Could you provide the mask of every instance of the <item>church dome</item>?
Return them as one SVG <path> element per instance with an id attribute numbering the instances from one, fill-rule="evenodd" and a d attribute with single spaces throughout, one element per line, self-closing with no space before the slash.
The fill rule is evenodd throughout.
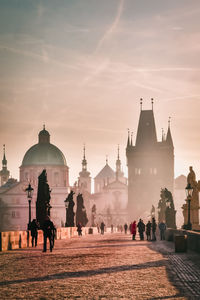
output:
<path id="1" fill-rule="evenodd" d="M 40 131 L 39 136 L 39 140 L 38 144 L 33 145 L 25 154 L 22 162 L 22 166 L 38 165 L 55 165 L 66 166 L 66 160 L 62 152 L 54 145 L 50 143 L 50 135 L 48 131 L 44 127 L 42 131 Z"/>

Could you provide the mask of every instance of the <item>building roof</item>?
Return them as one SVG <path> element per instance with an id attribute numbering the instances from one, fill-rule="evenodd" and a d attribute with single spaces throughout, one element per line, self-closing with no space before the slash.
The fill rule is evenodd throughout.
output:
<path id="1" fill-rule="evenodd" d="M 22 162 L 22 166 L 39 165 L 59 165 L 66 166 L 66 160 L 62 152 L 54 145 L 50 143 L 50 136 L 48 132 L 44 128 L 39 134 L 39 139 L 38 144 L 33 145 L 25 154 Z"/>
<path id="2" fill-rule="evenodd" d="M 157 140 L 155 122 L 154 117 L 153 110 L 141 110 L 138 127 L 136 141 L 136 147 L 141 146 L 148 146 L 157 143 Z"/>
<path id="3" fill-rule="evenodd" d="M 111 178 L 115 177 L 115 173 L 113 169 L 106 163 L 106 164 L 100 172 L 96 175 L 95 179 Z"/>

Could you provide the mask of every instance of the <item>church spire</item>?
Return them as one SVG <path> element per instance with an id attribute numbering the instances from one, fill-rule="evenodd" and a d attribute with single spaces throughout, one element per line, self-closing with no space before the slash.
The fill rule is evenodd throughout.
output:
<path id="1" fill-rule="evenodd" d="M 122 176 L 121 163 L 120 157 L 119 154 L 119 146 L 118 144 L 117 153 L 116 168 L 116 180 L 120 179 L 118 178 Z"/>
<path id="2" fill-rule="evenodd" d="M 84 143 L 83 150 L 83 154 L 82 167 L 82 171 L 87 171 L 87 161 L 85 155 L 85 145 Z"/>
<path id="3" fill-rule="evenodd" d="M 2 166 L 2 170 L 0 172 L 1 186 L 5 184 L 8 181 L 10 173 L 7 169 L 7 162 L 5 152 L 5 143 L 3 146 L 3 155 Z"/>
<path id="4" fill-rule="evenodd" d="M 168 124 L 168 132 L 167 133 L 166 142 L 169 146 L 173 147 L 173 142 L 170 128 L 171 118 L 172 117 L 169 117 Z"/>
<path id="5" fill-rule="evenodd" d="M 7 168 L 7 162 L 5 154 L 5 143 L 3 146 L 3 155 L 2 166 L 3 168 Z"/>

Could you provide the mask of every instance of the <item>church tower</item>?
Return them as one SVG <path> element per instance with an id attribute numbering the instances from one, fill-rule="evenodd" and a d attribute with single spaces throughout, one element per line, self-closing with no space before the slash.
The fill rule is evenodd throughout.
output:
<path id="1" fill-rule="evenodd" d="M 5 143 L 3 146 L 3 155 L 2 166 L 2 170 L 0 172 L 1 182 L 1 186 L 5 184 L 8 181 L 10 173 L 7 169 L 7 162 L 5 154 Z"/>
<path id="2" fill-rule="evenodd" d="M 91 180 L 90 173 L 91 172 L 87 171 L 87 161 L 85 155 L 85 146 L 84 144 L 83 151 L 83 155 L 82 166 L 82 170 L 83 171 L 79 172 L 78 185 L 80 189 L 88 192 L 91 193 Z"/>
<path id="3" fill-rule="evenodd" d="M 152 110 L 142 110 L 142 98 L 140 103 L 141 107 L 139 122 L 137 132 L 135 145 L 133 147 L 132 136 L 130 140 L 130 134 L 128 131 L 128 138 L 126 151 L 128 171 L 128 211 L 131 218 L 137 219 L 141 217 L 147 217 L 150 213 L 152 205 L 157 206 L 160 195 L 160 190 L 165 187 L 173 193 L 174 183 L 174 149 L 170 127 L 170 120 L 168 124 L 168 130 L 166 139 L 163 137 L 161 142 L 157 141 L 157 136 L 153 108 L 153 98 L 152 101 Z"/>

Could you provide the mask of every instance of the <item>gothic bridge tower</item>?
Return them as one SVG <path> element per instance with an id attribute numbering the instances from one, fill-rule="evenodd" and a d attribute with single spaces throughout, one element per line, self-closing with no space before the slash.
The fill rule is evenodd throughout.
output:
<path id="1" fill-rule="evenodd" d="M 128 206 L 127 208 L 131 219 L 146 218 L 149 216 L 152 205 L 156 207 L 160 196 L 160 190 L 165 187 L 173 193 L 174 183 L 174 149 L 169 120 L 168 127 L 167 136 L 162 138 L 160 142 L 157 139 L 153 108 L 153 98 L 152 101 L 152 110 L 142 110 L 142 98 L 141 100 L 141 109 L 135 145 L 133 145 L 132 137 L 128 131 L 128 138 L 126 151 L 128 171 Z"/>

